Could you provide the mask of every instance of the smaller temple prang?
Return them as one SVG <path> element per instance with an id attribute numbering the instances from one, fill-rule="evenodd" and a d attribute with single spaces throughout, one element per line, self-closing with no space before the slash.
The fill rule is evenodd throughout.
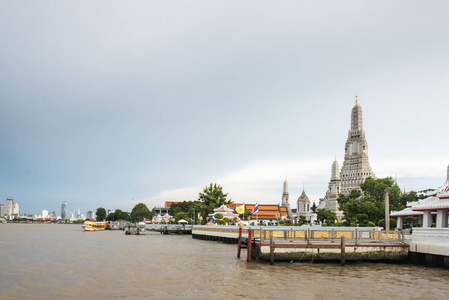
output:
<path id="1" fill-rule="evenodd" d="M 338 221 L 341 221 L 343 217 L 343 212 L 339 210 L 338 200 L 337 202 L 338 197 L 341 192 L 341 181 L 339 171 L 339 164 L 336 158 L 332 164 L 331 176 L 327 191 L 325 196 L 320 202 L 319 208 L 324 208 L 331 211 L 336 213 Z"/>
<path id="2" fill-rule="evenodd" d="M 293 218 L 292 212 L 290 206 L 289 201 L 288 182 L 286 177 L 283 186 L 283 191 L 281 205 L 287 208 L 288 218 L 291 219 Z"/>

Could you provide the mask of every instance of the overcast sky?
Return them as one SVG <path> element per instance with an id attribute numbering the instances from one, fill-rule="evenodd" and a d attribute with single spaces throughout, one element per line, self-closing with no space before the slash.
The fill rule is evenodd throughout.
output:
<path id="1" fill-rule="evenodd" d="M 68 201 L 68 212 L 95 210 L 100 207 L 130 211 L 135 203 L 144 202 L 150 209 L 167 201 L 195 200 L 204 186 L 216 181 L 235 202 L 280 203 L 284 178 L 289 180 L 291 202 L 295 204 L 303 187 L 313 202 L 325 195 L 334 157 L 342 164 L 345 143 L 350 125 L 350 114 L 356 94 L 362 107 L 370 162 L 376 177 L 397 176 L 401 188 L 417 190 L 443 185 L 449 160 L 448 118 L 449 104 L 449 5 L 446 1 L 104 1 L 12 1 L 0 0 L 0 192 L 3 198 L 12 197 L 19 203 L 21 212 L 40 214 L 42 209 L 60 212 L 61 202 Z"/>

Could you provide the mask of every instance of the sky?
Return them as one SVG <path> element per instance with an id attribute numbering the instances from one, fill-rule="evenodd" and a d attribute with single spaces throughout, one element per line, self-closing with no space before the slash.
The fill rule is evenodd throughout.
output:
<path id="1" fill-rule="evenodd" d="M 313 203 L 325 196 L 335 156 L 342 166 L 351 113 L 356 94 L 362 109 L 370 163 L 377 177 L 396 176 L 400 186 L 408 191 L 439 187 L 444 183 L 449 162 L 448 116 L 449 108 L 448 1 L 110 1 L 0 1 L 0 191 L 3 205 L 9 196 L 19 203 L 21 212 L 39 214 L 43 209 L 60 212 L 62 200 L 67 202 L 69 212 L 96 210 L 100 207 L 130 211 L 135 204 L 143 202 L 151 209 L 168 201 L 195 200 L 208 183 L 218 183 L 234 202 L 280 203 L 284 178 L 289 182 L 290 201 L 294 206 L 303 188 Z"/>

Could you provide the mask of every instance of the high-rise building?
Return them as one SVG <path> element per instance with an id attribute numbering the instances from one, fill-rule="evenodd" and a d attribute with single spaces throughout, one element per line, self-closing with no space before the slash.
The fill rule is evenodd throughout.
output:
<path id="1" fill-rule="evenodd" d="M 4 209 L 4 205 L 2 204 L 0 204 L 0 217 L 3 217 L 5 212 Z"/>
<path id="2" fill-rule="evenodd" d="M 6 209 L 6 215 L 9 219 L 10 217 L 14 212 L 14 199 L 7 198 L 9 199 L 5 200 L 7 201 L 6 206 L 7 206 Z"/>
<path id="3" fill-rule="evenodd" d="M 86 214 L 86 218 L 89 219 L 93 220 L 94 218 L 95 220 L 94 212 L 92 211 L 88 211 Z"/>
<path id="4" fill-rule="evenodd" d="M 65 201 L 62 202 L 61 211 L 61 217 L 63 220 L 67 218 L 67 202 Z"/>
<path id="5" fill-rule="evenodd" d="M 47 210 L 42 210 L 42 218 L 45 219 L 49 217 L 48 212 Z"/>
<path id="6" fill-rule="evenodd" d="M 16 201 L 14 204 L 13 213 L 15 215 L 19 215 L 20 211 L 19 210 L 19 205 Z"/>
<path id="7" fill-rule="evenodd" d="M 340 174 L 341 184 L 341 193 L 347 195 L 354 189 L 359 189 L 360 184 L 364 182 L 366 178 L 371 177 L 375 178 L 375 175 L 371 169 L 368 158 L 368 146 L 363 128 L 362 108 L 358 103 L 357 96 L 355 105 L 352 109 L 351 116 L 351 127 L 348 133 L 348 137 L 345 146 L 345 155 L 344 160 Z"/>

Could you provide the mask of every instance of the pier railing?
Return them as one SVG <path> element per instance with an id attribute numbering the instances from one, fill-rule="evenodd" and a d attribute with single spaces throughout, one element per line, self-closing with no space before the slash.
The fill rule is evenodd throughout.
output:
<path id="1" fill-rule="evenodd" d="M 308 227 L 245 227 L 243 230 L 243 235 L 247 236 L 249 230 L 252 230 L 252 237 L 259 240 L 262 244 L 272 239 L 276 242 L 283 241 L 301 241 L 311 242 L 339 240 L 344 237 L 347 242 L 351 242 L 356 244 L 361 243 L 384 243 L 405 244 L 405 234 L 401 231 L 383 231 L 378 227 L 373 229 L 365 227 L 363 228 L 358 227 L 354 228 L 350 227 L 338 228 Z M 238 226 L 196 226 L 192 229 L 205 232 L 209 231 L 224 234 L 238 235 Z"/>
<path id="2" fill-rule="evenodd" d="M 353 241 L 354 243 L 375 242 L 394 242 L 405 243 L 405 238 L 402 231 L 387 231 L 363 229 L 353 228 L 355 229 L 314 229 L 310 228 L 306 229 L 284 229 L 280 230 L 276 229 L 266 229 L 261 228 L 253 230 L 253 236 L 260 239 L 263 244 L 263 240 L 268 240 L 272 237 L 275 240 L 301 240 L 308 241 L 315 240 L 313 241 L 322 240 L 339 240 L 343 237 L 345 237 L 346 241 Z"/>

